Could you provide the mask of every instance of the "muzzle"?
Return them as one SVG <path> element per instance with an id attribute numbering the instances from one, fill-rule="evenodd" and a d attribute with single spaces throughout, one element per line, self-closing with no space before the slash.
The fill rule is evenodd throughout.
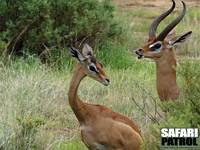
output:
<path id="1" fill-rule="evenodd" d="M 142 59 L 144 57 L 142 51 L 142 49 L 140 49 L 133 52 L 137 55 L 138 59 Z"/>

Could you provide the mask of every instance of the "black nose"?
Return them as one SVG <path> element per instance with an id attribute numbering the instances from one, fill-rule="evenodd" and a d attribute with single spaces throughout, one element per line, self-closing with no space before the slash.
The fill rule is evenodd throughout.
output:
<path id="1" fill-rule="evenodd" d="M 140 55 L 138 50 L 136 50 L 135 53 L 136 55 Z"/>
<path id="2" fill-rule="evenodd" d="M 142 52 L 142 49 L 139 49 L 134 52 L 137 54 L 138 54 Z"/>
<path id="3" fill-rule="evenodd" d="M 106 80 L 109 84 L 110 80 L 106 78 L 105 80 Z"/>
<path id="4" fill-rule="evenodd" d="M 144 56 L 143 55 L 142 49 L 139 49 L 135 51 L 135 53 L 138 57 L 138 59 L 140 59 Z"/>

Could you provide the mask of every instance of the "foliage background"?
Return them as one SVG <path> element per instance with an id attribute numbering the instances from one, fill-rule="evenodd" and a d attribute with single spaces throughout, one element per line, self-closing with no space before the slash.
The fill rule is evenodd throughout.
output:
<path id="1" fill-rule="evenodd" d="M 85 39 L 92 45 L 96 45 L 96 43 L 103 42 L 107 41 L 109 38 L 113 38 L 121 33 L 121 29 L 114 18 L 114 7 L 112 6 L 110 1 L 86 0 L 82 1 L 78 0 L 60 0 L 56 1 L 52 0 L 15 0 L 17 1 L 9 0 L 1 0 L 1 8 L 0 15 L 1 23 L 0 32 L 1 54 L 8 55 L 24 55 L 22 56 L 31 55 L 35 55 L 40 57 L 42 61 L 53 63 L 60 63 L 59 58 L 66 56 L 65 50 L 66 46 L 80 42 Z"/>

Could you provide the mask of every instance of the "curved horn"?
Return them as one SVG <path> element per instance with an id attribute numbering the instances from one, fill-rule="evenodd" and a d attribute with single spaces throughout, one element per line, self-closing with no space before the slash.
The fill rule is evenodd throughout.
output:
<path id="1" fill-rule="evenodd" d="M 156 30 L 160 22 L 168 16 L 174 9 L 176 4 L 174 0 L 172 0 L 173 3 L 170 9 L 159 16 L 153 21 L 150 27 L 149 32 L 149 37 L 155 37 L 156 35 Z"/>
<path id="2" fill-rule="evenodd" d="M 165 38 L 172 29 L 182 20 L 185 15 L 186 11 L 186 6 L 184 2 L 182 1 L 183 6 L 183 10 L 181 14 L 174 20 L 161 32 L 157 38 L 157 40 L 161 41 L 165 39 Z"/>

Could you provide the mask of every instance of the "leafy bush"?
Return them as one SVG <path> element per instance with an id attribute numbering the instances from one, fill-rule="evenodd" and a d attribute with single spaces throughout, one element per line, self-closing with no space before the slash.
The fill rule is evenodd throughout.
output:
<path id="1" fill-rule="evenodd" d="M 95 43 L 99 41 L 104 40 L 104 41 L 108 38 L 120 33 L 120 28 L 114 18 L 114 8 L 111 4 L 110 0 L 86 0 L 82 1 L 78 0 L 56 0 L 58 1 L 50 0 L 1 0 L 0 11 L 0 18 L 1 22 L 0 25 L 0 51 L 6 56 L 13 53 L 18 55 L 31 54 L 35 54 L 39 56 L 44 60 L 51 58 L 49 61 L 55 62 L 59 57 L 65 53 L 63 49 L 65 47 L 73 41 L 81 41 L 86 38 L 90 43 Z"/>

